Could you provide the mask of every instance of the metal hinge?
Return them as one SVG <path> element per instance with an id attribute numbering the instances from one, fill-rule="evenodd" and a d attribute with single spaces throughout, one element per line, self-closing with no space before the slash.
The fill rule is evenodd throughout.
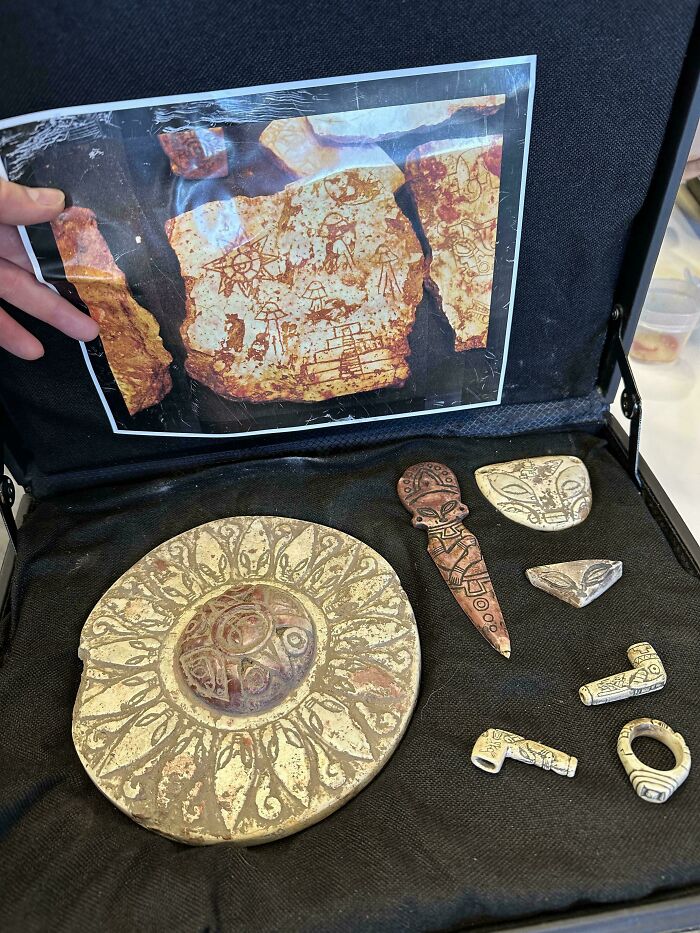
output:
<path id="1" fill-rule="evenodd" d="M 624 319 L 624 313 L 621 305 L 616 304 L 612 312 L 610 325 L 612 333 L 612 348 L 614 359 L 619 367 L 623 384 L 623 391 L 621 397 L 621 406 L 623 414 L 630 422 L 627 455 L 627 469 L 637 485 L 641 486 L 639 471 L 639 453 L 642 410 L 642 401 L 625 350 L 623 341 Z"/>
<path id="2" fill-rule="evenodd" d="M 3 475 L 0 481 L 0 514 L 8 535 L 13 550 L 17 553 L 17 527 L 12 507 L 15 501 L 15 487 L 11 479 L 7 476 Z"/>
<path id="3" fill-rule="evenodd" d="M 0 422 L 0 517 L 6 529 L 12 549 L 17 553 L 17 526 L 12 508 L 15 501 L 16 493 L 14 484 L 10 478 L 4 474 L 4 449 L 2 433 L 2 422 Z"/>

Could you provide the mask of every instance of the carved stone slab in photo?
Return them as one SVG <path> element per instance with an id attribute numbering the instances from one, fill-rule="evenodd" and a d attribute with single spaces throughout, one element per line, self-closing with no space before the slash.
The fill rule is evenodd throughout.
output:
<path id="1" fill-rule="evenodd" d="M 73 736 L 78 755 L 94 783 L 117 807 L 142 825 L 180 841 L 201 844 L 231 841 L 247 845 L 265 842 L 293 833 L 327 816 L 365 786 L 386 763 L 407 727 L 417 697 L 420 669 L 420 649 L 413 611 L 393 569 L 381 556 L 351 536 L 321 525 L 277 517 L 237 517 L 210 522 L 171 539 L 147 554 L 113 585 L 95 607 L 83 629 L 79 652 L 84 668 L 73 716 Z"/>
<path id="2" fill-rule="evenodd" d="M 622 562 L 618 560 L 588 559 L 540 566 L 526 570 L 527 577 L 534 586 L 578 608 L 584 607 L 607 591 L 622 575 Z"/>
<path id="3" fill-rule="evenodd" d="M 478 487 L 487 500 L 508 518 L 527 527 L 543 531 L 557 531 L 578 525 L 589 515 L 592 503 L 592 494 L 589 475 L 585 466 L 579 458 L 572 456 L 544 456 L 495 464 L 480 468 L 474 473 Z"/>

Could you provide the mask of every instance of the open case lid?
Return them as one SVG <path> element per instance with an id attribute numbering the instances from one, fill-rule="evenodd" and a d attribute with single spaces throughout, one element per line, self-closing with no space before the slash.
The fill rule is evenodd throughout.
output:
<path id="1" fill-rule="evenodd" d="M 697 77 L 698 62 L 686 57 L 698 6 L 691 0 L 663 9 L 650 0 L 624 16 L 615 4 L 542 3 L 497 14 L 485 3 L 431 5 L 421 0 L 406 7 L 382 9 L 367 3 L 320 8 L 312 2 L 296 8 L 292 22 L 286 5 L 249 3 L 244 18 L 207 2 L 183 18 L 169 2 L 153 8 L 74 8 L 69 19 L 56 12 L 31 7 L 6 25 L 7 75 L 1 117 L 95 102 L 177 94 L 433 64 L 537 55 L 537 73 L 516 295 L 500 406 L 302 433 L 212 439 L 115 434 L 104 413 L 79 346 L 18 311 L 13 314 L 45 343 L 46 357 L 30 364 L 3 353 L 0 384 L 11 467 L 38 495 L 66 485 L 98 483 L 115 476 L 155 474 L 179 465 L 285 450 L 308 452 L 393 436 L 439 433 L 484 434 L 588 423 L 602 420 L 615 368 L 607 337 L 613 303 L 621 299 L 632 330 L 650 271 L 650 247 L 665 222 L 661 210 L 674 173 Z"/>

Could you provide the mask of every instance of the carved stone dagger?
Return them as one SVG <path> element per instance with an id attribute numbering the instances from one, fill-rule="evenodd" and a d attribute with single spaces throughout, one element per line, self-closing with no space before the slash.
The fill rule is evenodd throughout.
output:
<path id="1" fill-rule="evenodd" d="M 425 462 L 410 467 L 401 477 L 397 486 L 398 495 L 405 508 L 413 515 L 412 524 L 428 531 L 428 551 L 458 603 L 473 624 L 496 650 L 508 659 L 511 653 L 510 638 L 476 537 L 463 526 L 463 519 L 470 513 L 467 505 L 462 502 L 460 488 L 455 474 L 443 463 Z"/>

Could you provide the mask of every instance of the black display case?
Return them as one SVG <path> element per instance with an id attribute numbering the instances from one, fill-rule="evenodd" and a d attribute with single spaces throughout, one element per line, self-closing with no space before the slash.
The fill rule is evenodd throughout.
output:
<path id="1" fill-rule="evenodd" d="M 671 931 L 691 929 L 700 922 L 699 797 L 694 773 L 668 806 L 648 807 L 631 792 L 614 750 L 619 727 L 634 716 L 655 715 L 684 733 L 692 752 L 700 743 L 696 712 L 698 547 L 638 453 L 642 406 L 626 358 L 700 111 L 697 4 L 574 4 L 417 3 L 408 7 L 257 4 L 225 11 L 209 3 L 185 10 L 177 4 L 28 9 L 9 16 L 5 116 L 70 104 L 508 55 L 537 54 L 538 70 L 516 302 L 502 405 L 490 408 L 236 441 L 117 437 L 94 405 L 93 388 L 77 346 L 13 310 L 46 345 L 46 359 L 30 365 L 4 355 L 0 372 L 5 462 L 29 492 L 2 622 L 0 827 L 1 917 L 3 929 L 414 930 L 479 929 Z M 248 851 L 227 845 L 195 850 L 145 832 L 105 801 L 86 777 L 72 748 L 69 719 L 80 676 L 77 639 L 90 608 L 117 577 L 153 546 L 194 525 L 231 514 L 278 514 L 330 524 L 367 542 L 394 565 L 415 609 L 423 654 L 423 685 L 412 723 L 390 764 L 351 804 L 299 835 Z M 410 527 L 393 490 L 405 467 L 427 458 L 445 461 L 457 472 L 509 624 L 515 649 L 509 667 L 470 635 Z M 584 525 L 542 537 L 501 519 L 478 493 L 472 472 L 483 464 L 545 453 L 577 454 L 592 474 L 593 511 Z M 591 650 L 599 652 L 601 670 L 643 638 L 654 643 L 666 661 L 670 681 L 665 692 L 588 711 L 576 699 Z M 581 762 L 575 782 L 559 782 L 530 768 L 486 776 L 469 765 L 470 744 L 482 730 L 497 723 L 571 749 Z M 524 581 L 528 565 L 587 556 L 622 558 L 624 580 L 583 614 L 561 609 Z M 621 375 L 625 429 L 608 414 Z M 2 511 L 14 535 L 6 483 Z"/>

